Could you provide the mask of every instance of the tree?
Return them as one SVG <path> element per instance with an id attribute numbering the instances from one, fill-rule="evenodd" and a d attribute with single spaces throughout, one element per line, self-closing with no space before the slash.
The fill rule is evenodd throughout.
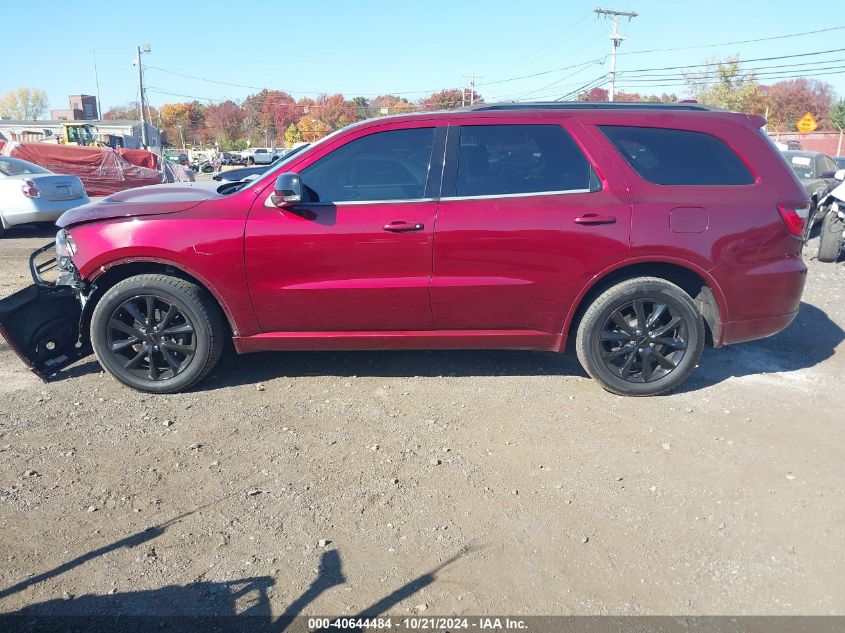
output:
<path id="1" fill-rule="evenodd" d="M 804 78 L 798 78 L 778 82 L 765 88 L 769 110 L 769 126 L 779 131 L 794 131 L 796 122 L 808 112 L 813 115 L 823 128 L 830 127 L 829 116 L 833 99 L 833 89 L 831 85 L 825 82 Z"/>
<path id="2" fill-rule="evenodd" d="M 244 118 L 244 113 L 240 106 L 229 100 L 217 105 L 208 106 L 205 111 L 205 120 L 206 126 L 214 135 L 216 140 L 224 140 L 229 141 L 235 139 L 240 135 Z"/>
<path id="3" fill-rule="evenodd" d="M 744 72 L 738 59 L 734 57 L 723 61 L 709 62 L 703 65 L 708 69 L 695 73 L 684 73 L 689 93 L 699 102 L 732 111 L 743 112 L 749 114 L 762 114 L 765 110 L 764 95 L 753 72 Z"/>
<path id="4" fill-rule="evenodd" d="M 113 106 L 106 111 L 103 116 L 103 120 L 140 120 L 139 107 L 138 102 L 137 101 L 118 106 Z"/>
<path id="5" fill-rule="evenodd" d="M 831 123 L 839 132 L 839 139 L 837 147 L 837 156 L 842 156 L 842 151 L 843 131 L 845 128 L 845 99 L 838 101 L 830 108 L 829 119 Z"/>
<path id="6" fill-rule="evenodd" d="M 295 143 L 303 142 L 303 136 L 296 124 L 291 123 L 285 132 L 284 137 L 286 147 L 292 147 Z"/>
<path id="7" fill-rule="evenodd" d="M 363 120 L 370 117 L 370 104 L 366 97 L 360 96 L 352 98 L 352 102 L 356 108 L 356 120 Z"/>
<path id="8" fill-rule="evenodd" d="M 420 107 L 425 110 L 449 110 L 459 108 L 470 104 L 471 100 L 474 103 L 484 103 L 483 99 L 478 92 L 458 89 L 446 89 L 435 93 L 419 101 Z"/>
<path id="9" fill-rule="evenodd" d="M 36 88 L 30 88 L 22 87 L 6 93 L 0 98 L 0 117 L 22 120 L 36 120 L 47 112 L 48 100 L 46 91 Z"/>
<path id="10" fill-rule="evenodd" d="M 603 88 L 595 87 L 588 91 L 581 92 L 577 97 L 577 101 L 596 102 L 607 102 L 609 99 L 609 91 Z"/>
<path id="11" fill-rule="evenodd" d="M 313 105 L 315 117 L 326 124 L 327 128 L 331 130 L 338 129 L 357 120 L 357 106 L 351 101 L 346 101 L 342 94 L 327 95 L 323 94 L 318 96 Z"/>
<path id="12" fill-rule="evenodd" d="M 407 99 L 393 95 L 382 95 L 375 98 L 370 101 L 371 116 L 378 116 L 392 114 L 399 114 L 413 111 L 414 107 Z"/>

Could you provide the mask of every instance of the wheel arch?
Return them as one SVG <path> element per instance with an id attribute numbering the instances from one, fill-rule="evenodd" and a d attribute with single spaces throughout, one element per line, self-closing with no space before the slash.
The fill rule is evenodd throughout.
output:
<path id="1" fill-rule="evenodd" d="M 132 260 L 119 262 L 110 265 L 98 275 L 89 280 L 91 290 L 84 307 L 80 325 L 80 332 L 87 332 L 89 327 L 93 310 L 106 291 L 121 281 L 134 276 L 144 274 L 163 274 L 180 278 L 200 286 L 210 294 L 223 315 L 229 336 L 236 336 L 239 330 L 231 312 L 223 298 L 212 285 L 199 275 L 171 263 L 158 260 Z"/>
<path id="2" fill-rule="evenodd" d="M 722 326 L 726 319 L 724 297 L 714 279 L 704 270 L 687 261 L 645 259 L 622 262 L 598 274 L 582 289 L 565 318 L 561 341 L 561 349 L 571 337 L 570 333 L 576 331 L 582 317 L 593 300 L 610 287 L 624 280 L 642 276 L 659 277 L 677 285 L 690 295 L 704 318 L 706 327 L 707 342 L 716 347 L 721 346 Z"/>

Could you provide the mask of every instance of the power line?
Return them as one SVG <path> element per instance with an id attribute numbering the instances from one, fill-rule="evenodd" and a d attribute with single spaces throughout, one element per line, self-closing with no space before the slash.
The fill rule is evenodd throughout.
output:
<path id="1" fill-rule="evenodd" d="M 759 76 L 783 72 L 810 72 L 818 70 L 842 69 L 841 62 L 845 61 L 845 57 L 840 59 L 827 60 L 814 64 L 795 64 L 777 65 L 746 68 L 739 68 L 737 76 L 742 75 L 746 77 L 752 74 Z M 638 81 L 642 82 L 659 81 L 667 79 L 699 77 L 705 79 L 716 76 L 713 70 L 694 73 L 677 73 L 661 75 L 653 75 L 643 74 L 630 76 L 626 75 L 621 78 L 627 81 Z M 836 64 L 830 66 L 824 64 Z"/>
<path id="2" fill-rule="evenodd" d="M 739 64 L 765 61 L 773 61 L 785 59 L 821 55 L 831 53 L 845 52 L 845 48 L 839 48 L 837 49 L 832 49 L 795 54 L 759 58 L 728 60 L 729 62 L 734 61 Z M 649 72 L 654 71 L 684 69 L 724 65 L 727 62 L 721 61 L 710 62 L 680 66 L 673 66 L 665 67 L 632 69 L 620 72 L 619 75 L 640 72 Z"/>
<path id="3" fill-rule="evenodd" d="M 725 46 L 732 45 L 753 43 L 776 40 L 841 30 L 845 29 L 845 25 L 797 33 L 735 41 L 691 46 L 633 51 L 629 51 L 621 54 L 626 55 L 641 54 L 659 52 L 668 52 Z"/>
<path id="4" fill-rule="evenodd" d="M 777 79 L 777 80 L 808 77 L 806 78 L 821 77 L 845 74 L 845 70 L 840 70 L 835 70 L 816 73 L 801 72 L 797 74 L 785 74 L 765 78 L 770 80 Z M 658 88 L 689 85 L 689 81 L 678 79 L 677 81 L 667 80 L 662 83 L 652 83 L 646 84 L 630 82 L 625 82 L 625 85 L 629 85 L 633 87 L 648 88 Z M 715 80 L 696 81 L 695 85 L 713 85 L 722 83 L 722 80 L 717 79 Z"/>

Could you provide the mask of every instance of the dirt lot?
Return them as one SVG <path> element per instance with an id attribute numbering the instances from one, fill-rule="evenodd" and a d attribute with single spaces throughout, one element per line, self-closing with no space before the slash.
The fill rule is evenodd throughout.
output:
<path id="1" fill-rule="evenodd" d="M 375 611 L 399 614 L 845 614 L 845 469 L 845 419 L 840 405 L 845 368 L 845 265 L 811 263 L 804 305 L 794 325 L 776 338 L 705 353 L 701 368 L 682 391 L 667 397 L 630 400 L 604 393 L 569 355 L 510 352 L 281 353 L 225 357 L 210 380 L 189 395 L 151 396 L 129 391 L 103 373 L 92 357 L 46 384 L 27 372 L 5 343 L 0 343 L 0 611 L 29 613 L 346 614 Z M 0 241 L 0 295 L 29 284 L 25 257 L 51 235 L 32 228 Z"/>

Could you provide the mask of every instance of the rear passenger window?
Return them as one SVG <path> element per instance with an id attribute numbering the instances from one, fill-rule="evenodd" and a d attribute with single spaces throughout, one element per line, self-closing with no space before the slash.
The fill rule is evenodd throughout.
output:
<path id="1" fill-rule="evenodd" d="M 638 174 L 652 183 L 663 185 L 745 185 L 754 183 L 754 177 L 744 163 L 723 141 L 709 134 L 691 131 L 674 129 L 619 126 L 600 126 L 600 128 Z"/>
<path id="2" fill-rule="evenodd" d="M 567 132 L 558 125 L 485 125 L 485 126 L 461 126 L 457 174 L 456 195 L 460 197 L 554 192 L 591 189 L 592 169 L 584 155 Z M 596 179 L 593 189 L 599 189 Z"/>

